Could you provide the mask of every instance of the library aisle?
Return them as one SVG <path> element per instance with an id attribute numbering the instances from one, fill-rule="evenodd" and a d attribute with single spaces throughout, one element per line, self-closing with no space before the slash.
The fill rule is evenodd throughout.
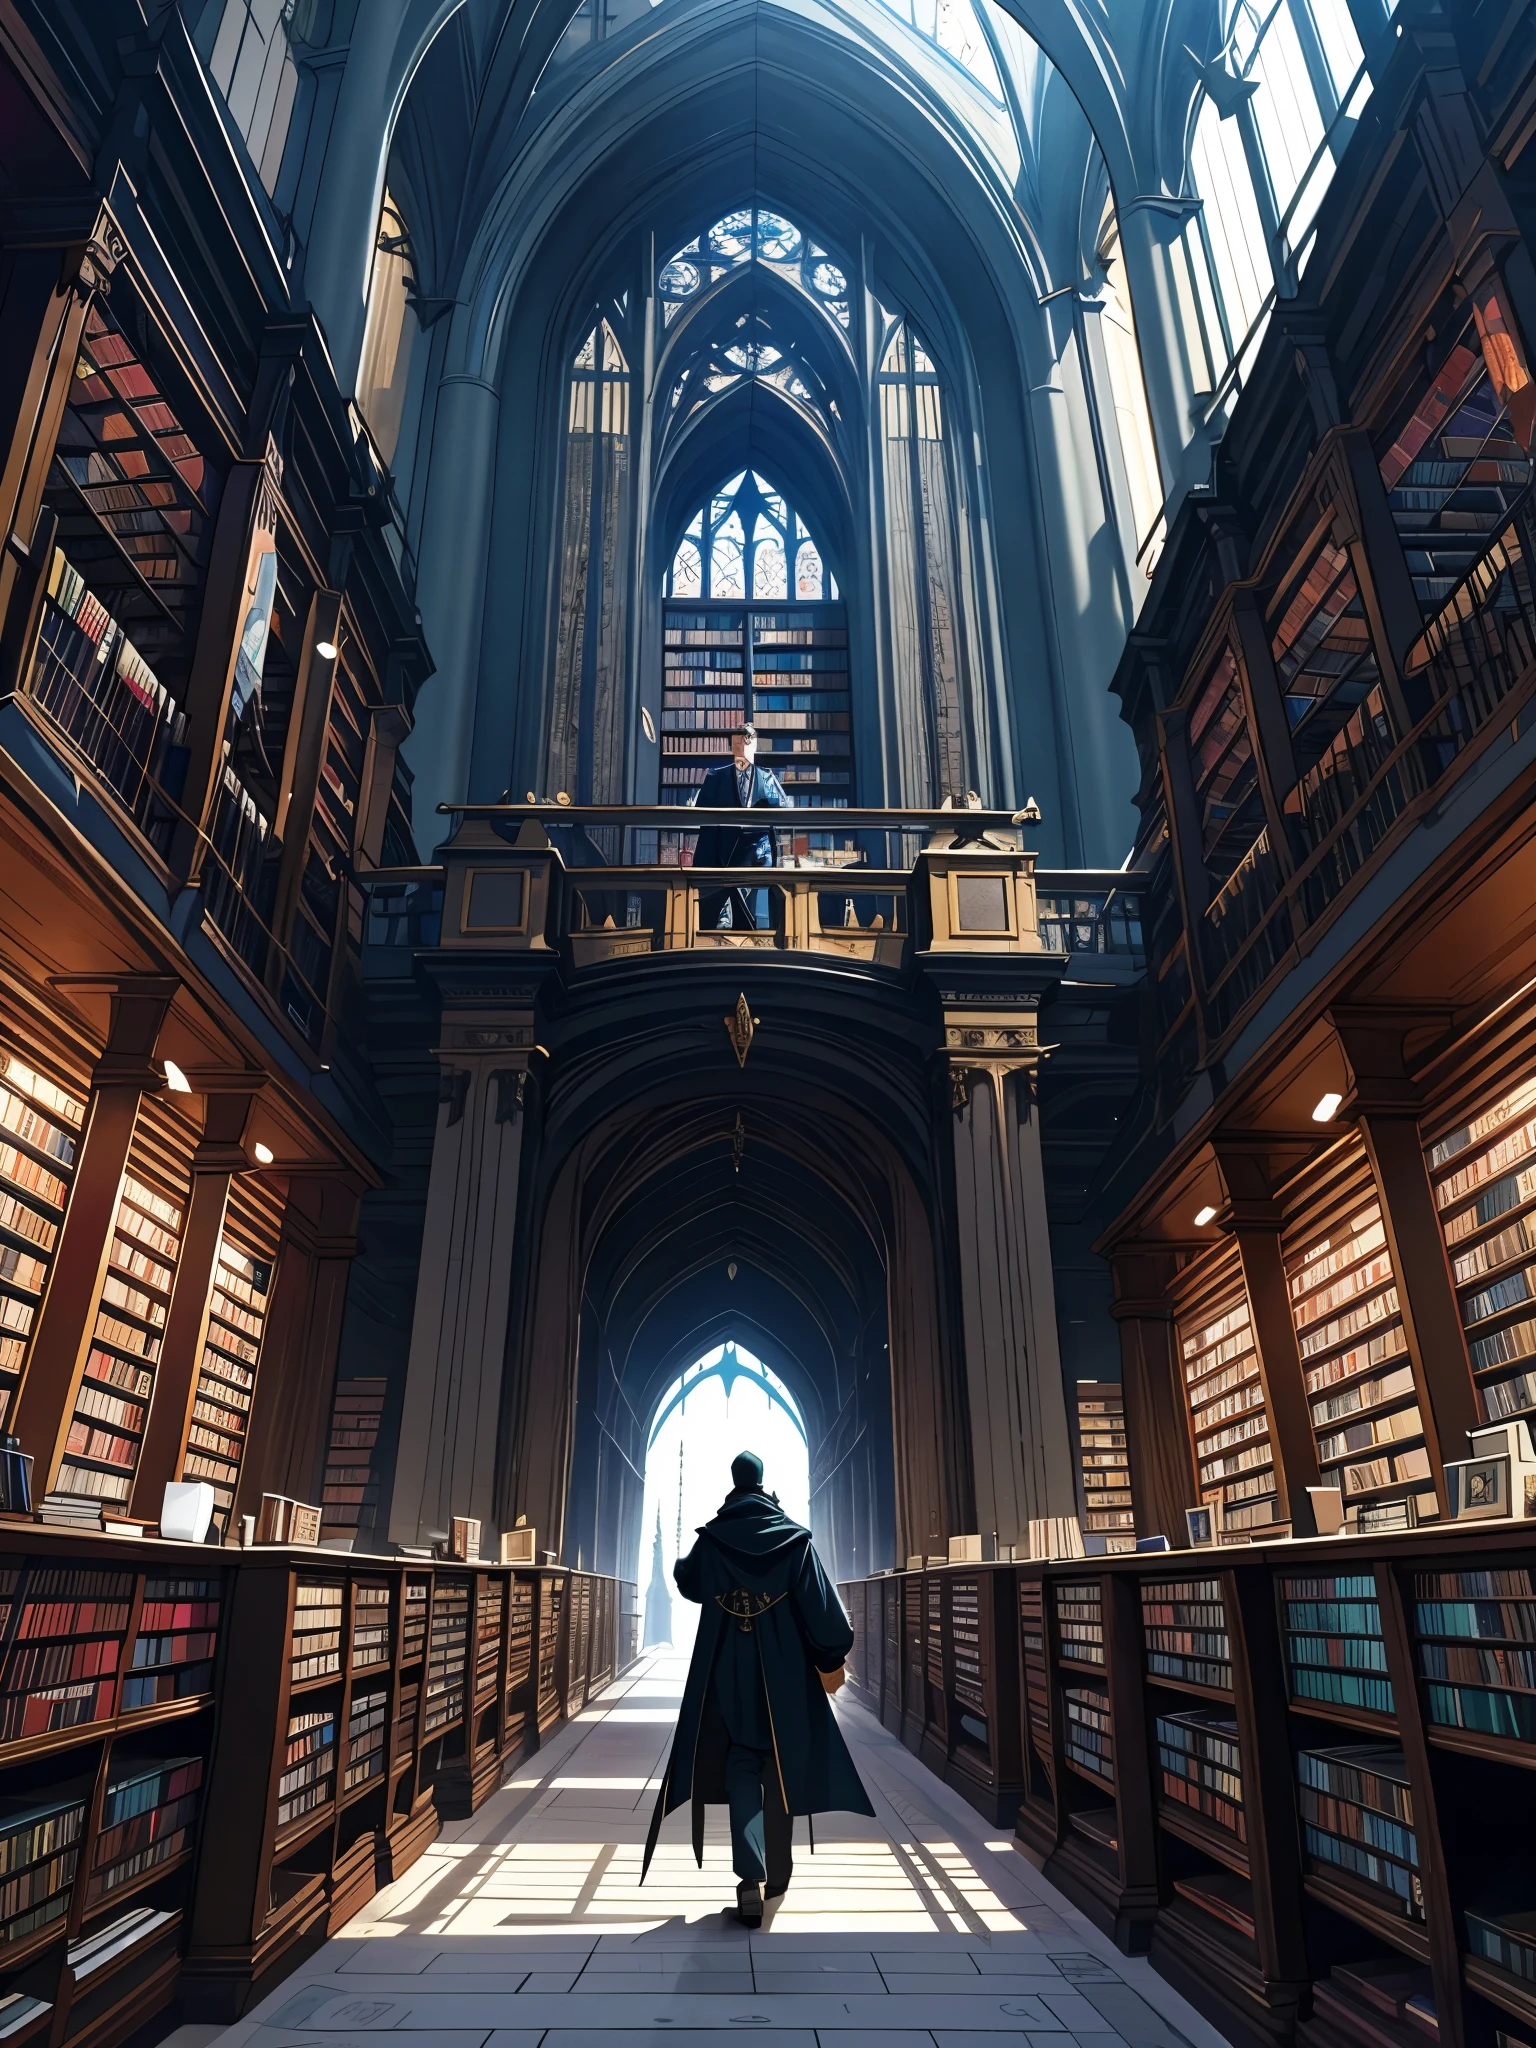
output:
<path id="1" fill-rule="evenodd" d="M 646 1887 L 638 1886 L 644 1832 L 682 1687 L 682 1659 L 651 1652 L 541 1750 L 470 1820 L 448 1826 L 429 1851 L 244 2019 L 228 2029 L 182 2029 L 174 2048 L 539 2048 L 618 2048 L 663 2034 L 706 2048 L 766 2028 L 780 2048 L 983 2048 L 1008 2041 L 1057 2048 L 1219 2048 L 1223 2039 L 1141 1960 L 1122 1957 L 1019 1853 L 857 1706 L 839 1712 L 878 1818 L 828 1816 L 812 1856 L 797 1822 L 795 1884 L 759 1933 L 749 1935 L 726 1910 L 733 1896 L 723 1809 L 712 1812 L 702 1872 L 694 1866 L 684 1809 L 669 1819 Z"/>

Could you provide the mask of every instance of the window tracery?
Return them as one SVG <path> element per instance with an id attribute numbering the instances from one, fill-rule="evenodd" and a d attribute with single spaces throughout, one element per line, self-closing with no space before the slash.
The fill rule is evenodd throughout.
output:
<path id="1" fill-rule="evenodd" d="M 786 217 L 767 208 L 753 206 L 728 213 L 678 251 L 659 269 L 657 282 L 664 327 L 669 327 L 682 311 L 715 284 L 746 263 L 759 262 L 797 288 L 845 332 L 852 326 L 847 273 L 831 254 Z"/>
<path id="2" fill-rule="evenodd" d="M 674 555 L 664 594 L 673 599 L 780 602 L 818 602 L 839 597 L 836 582 L 826 570 L 821 552 L 802 516 L 757 471 L 742 471 L 722 485 L 690 521 Z M 792 563 L 794 588 L 789 588 Z"/>
<path id="3" fill-rule="evenodd" d="M 884 0 L 884 4 L 972 79 L 988 96 L 1001 105 L 1005 97 L 996 61 L 973 0 Z"/>

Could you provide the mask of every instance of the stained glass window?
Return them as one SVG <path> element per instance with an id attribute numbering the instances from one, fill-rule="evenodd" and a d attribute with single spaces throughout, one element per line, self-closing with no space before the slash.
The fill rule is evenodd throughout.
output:
<path id="1" fill-rule="evenodd" d="M 974 83 L 1001 105 L 1004 92 L 992 49 L 972 0 L 884 0 L 893 11 L 972 78 Z"/>
<path id="2" fill-rule="evenodd" d="M 822 556 L 807 526 L 782 496 L 756 471 L 742 471 L 722 485 L 689 524 L 675 554 L 666 583 L 667 597 L 692 599 L 821 602 L 839 597 L 835 580 L 825 570 Z M 795 589 L 789 590 L 789 562 L 795 563 Z"/>
<path id="3" fill-rule="evenodd" d="M 757 261 L 794 286 L 845 332 L 851 325 L 848 276 L 834 256 L 784 216 L 760 206 L 730 212 L 675 253 L 659 270 L 657 281 L 664 325 L 669 326 L 687 306 L 742 265 Z"/>

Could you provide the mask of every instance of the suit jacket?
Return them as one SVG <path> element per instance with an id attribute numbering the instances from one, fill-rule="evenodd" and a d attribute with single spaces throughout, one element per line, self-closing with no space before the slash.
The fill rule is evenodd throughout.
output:
<path id="1" fill-rule="evenodd" d="M 789 1520 L 769 1495 L 731 1495 L 673 1572 L 683 1597 L 702 1603 L 702 1610 L 670 1759 L 652 1818 L 643 1864 L 648 1867 L 663 1816 L 691 1800 L 695 1853 L 702 1860 L 703 1804 L 726 1802 L 725 1763 L 730 1738 L 715 1694 L 725 1657 L 741 1657 L 760 1671 L 773 1754 L 786 1809 L 791 1815 L 835 1810 L 874 1813 L 817 1674 L 839 1668 L 853 1644 L 853 1631 L 836 1591 L 827 1578 L 807 1530 Z"/>
<path id="2" fill-rule="evenodd" d="M 774 848 L 771 830 L 735 829 L 728 826 L 706 825 L 701 829 L 695 854 L 695 864 L 703 867 L 764 866 L 774 865 Z M 694 802 L 705 807 L 738 807 L 739 801 L 734 763 L 727 763 L 709 770 Z M 790 807 L 790 800 L 772 771 L 756 765 L 750 807 Z"/>

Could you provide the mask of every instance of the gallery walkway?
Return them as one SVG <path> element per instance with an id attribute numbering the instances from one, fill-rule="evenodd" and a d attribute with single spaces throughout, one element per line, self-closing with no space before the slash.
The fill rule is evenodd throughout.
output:
<path id="1" fill-rule="evenodd" d="M 221 2031 L 185 2028 L 179 2048 L 216 2039 L 219 2048 L 601 2048 L 670 2036 L 706 2048 L 769 2029 L 778 2048 L 983 2048 L 1011 2040 L 1046 2048 L 1221 2048 L 1221 2038 L 1143 1962 L 1122 1957 L 1013 1848 L 856 1706 L 838 1711 L 879 1817 L 827 1817 L 812 1858 L 797 1824 L 795 1884 L 760 1933 L 749 1935 L 724 1909 L 733 1896 L 723 1809 L 708 1834 L 703 1872 L 693 1862 L 685 1810 L 671 1817 L 644 1890 L 638 1885 L 643 1839 L 681 1688 L 683 1660 L 653 1652 L 519 1771 L 472 1820 L 447 1827 L 432 1849 L 241 2023 Z"/>

